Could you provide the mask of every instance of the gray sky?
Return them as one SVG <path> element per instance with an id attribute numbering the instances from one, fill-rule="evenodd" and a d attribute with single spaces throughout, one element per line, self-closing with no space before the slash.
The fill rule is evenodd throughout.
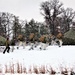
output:
<path id="1" fill-rule="evenodd" d="M 24 20 L 27 19 L 27 21 L 31 20 L 33 17 L 36 21 L 40 21 L 43 22 L 43 17 L 40 13 L 40 3 L 43 1 L 47 1 L 45 0 L 0 0 L 0 12 L 8 12 L 17 16 L 19 16 L 19 18 Z M 75 0 L 58 0 L 61 2 L 62 1 L 64 5 L 62 5 L 66 8 L 67 7 L 73 8 L 75 11 Z"/>

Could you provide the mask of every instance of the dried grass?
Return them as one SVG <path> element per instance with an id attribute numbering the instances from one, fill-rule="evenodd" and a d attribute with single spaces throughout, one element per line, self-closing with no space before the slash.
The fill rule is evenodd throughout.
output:
<path id="1" fill-rule="evenodd" d="M 25 65 L 18 62 L 15 64 L 12 62 L 11 63 L 10 62 L 8 66 L 8 64 L 3 65 L 5 66 L 4 72 L 7 73 L 12 73 L 12 74 L 16 73 L 23 74 L 21 73 L 28 74 L 33 74 L 31 73 L 39 74 L 43 74 L 50 73 L 48 74 L 53 75 L 57 74 L 57 72 L 58 71 L 54 70 L 55 69 L 50 66 L 44 65 L 39 66 L 41 65 L 38 66 L 36 65 L 31 66 L 30 64 L 29 68 L 27 67 L 23 66 Z M 65 68 L 61 66 L 62 68 L 59 67 L 60 73 L 64 75 L 68 75 L 69 72 L 73 72 L 73 68 L 68 69 L 68 68 L 65 67 Z M 0 73 L 2 73 L 2 69 L 3 71 L 2 66 L 2 65 L 0 63 Z M 28 70 L 26 69 L 28 68 Z"/>

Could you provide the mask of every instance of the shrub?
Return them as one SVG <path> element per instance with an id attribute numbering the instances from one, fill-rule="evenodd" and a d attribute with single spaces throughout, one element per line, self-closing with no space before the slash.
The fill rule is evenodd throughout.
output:
<path id="1" fill-rule="evenodd" d="M 62 40 L 63 40 L 63 45 L 75 45 L 75 40 L 73 39 L 64 37 Z"/>
<path id="2" fill-rule="evenodd" d="M 6 39 L 4 37 L 0 36 L 0 46 L 1 46 L 5 45 Z"/>

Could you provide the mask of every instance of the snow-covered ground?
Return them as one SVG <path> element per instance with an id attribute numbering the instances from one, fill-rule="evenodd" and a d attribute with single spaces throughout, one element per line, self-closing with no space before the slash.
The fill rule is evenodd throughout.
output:
<path id="1" fill-rule="evenodd" d="M 5 70 L 5 65 L 9 65 L 8 66 L 13 63 L 16 67 L 17 62 L 18 63 L 22 64 L 23 67 L 24 65 L 27 69 L 28 71 L 28 68 L 35 66 L 41 67 L 39 66 L 43 65 L 47 68 L 48 68 L 52 67 L 55 71 L 59 71 L 60 69 L 60 67 L 64 67 L 65 68 L 66 67 L 69 71 L 72 67 L 75 72 L 75 46 L 64 46 L 60 47 L 56 46 L 48 46 L 46 50 L 41 50 L 40 51 L 39 46 L 33 50 L 29 50 L 30 46 L 26 46 L 24 50 L 21 46 L 19 49 L 16 49 L 16 46 L 14 52 L 7 53 L 7 51 L 4 55 L 1 51 L 0 54 L 0 69 L 1 69 L 4 74 L 5 72 L 4 68 Z"/>

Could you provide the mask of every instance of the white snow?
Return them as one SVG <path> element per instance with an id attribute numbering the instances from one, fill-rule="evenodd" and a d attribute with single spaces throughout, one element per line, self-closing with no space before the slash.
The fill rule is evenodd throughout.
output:
<path id="1" fill-rule="evenodd" d="M 7 64 L 9 65 L 10 62 L 13 62 L 14 64 L 18 62 L 19 62 L 26 66 L 27 67 L 34 65 L 39 65 L 37 66 L 42 65 L 49 65 L 56 70 L 57 70 L 57 68 L 61 67 L 74 68 L 75 66 L 75 46 L 60 46 L 62 47 L 54 46 L 48 46 L 46 50 L 40 50 L 39 47 L 38 47 L 33 50 L 29 50 L 31 51 L 27 50 L 31 47 L 30 46 L 26 46 L 24 50 L 21 46 L 19 49 L 16 49 L 16 46 L 14 52 L 7 53 L 7 51 L 4 55 L 1 51 L 0 54 L 0 65 L 3 65 L 1 66 L 0 67 L 0 68 L 4 68 L 4 65 Z"/>

